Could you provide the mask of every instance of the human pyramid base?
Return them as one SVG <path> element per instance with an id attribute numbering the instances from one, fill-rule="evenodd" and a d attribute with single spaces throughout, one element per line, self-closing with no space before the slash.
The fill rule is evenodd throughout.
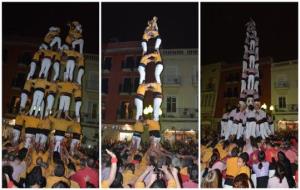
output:
<path id="1" fill-rule="evenodd" d="M 30 149 L 34 147 L 38 150 L 43 150 L 47 144 L 53 147 L 53 151 L 61 152 L 61 145 L 69 141 L 68 146 L 73 156 L 75 149 L 79 146 L 81 137 L 80 112 L 82 101 L 82 93 L 81 82 L 84 72 L 84 67 L 83 44 L 81 23 L 74 21 L 68 25 L 70 29 L 65 41 L 65 45 L 61 45 L 60 28 L 51 26 L 38 50 L 33 56 L 26 82 L 20 96 L 19 114 L 16 116 L 15 123 L 12 134 L 12 144 L 16 145 L 20 143 L 24 143 L 24 148 Z M 69 114 L 69 109 L 71 104 L 72 96 L 75 104 L 75 116 L 73 119 Z M 59 98 L 58 107 L 54 106 L 56 98 Z M 77 73 L 76 80 L 73 79 L 76 67 Z M 37 74 L 37 68 L 41 68 Z M 60 73 L 64 70 L 62 77 Z M 68 140 L 65 136 L 69 136 Z"/>
<path id="2" fill-rule="evenodd" d="M 243 67 L 241 81 L 241 90 L 239 104 L 231 110 L 226 110 L 226 112 L 223 116 L 221 122 L 221 135 L 226 140 L 230 137 L 238 139 L 243 138 L 249 140 L 251 136 L 254 137 L 262 137 L 262 139 L 265 139 L 271 135 L 274 135 L 274 127 L 272 115 L 261 108 L 259 97 L 259 83 L 260 79 L 259 74 L 259 39 L 257 35 L 256 26 L 255 22 L 251 19 L 246 25 L 247 28 L 244 48 L 243 63 Z"/>

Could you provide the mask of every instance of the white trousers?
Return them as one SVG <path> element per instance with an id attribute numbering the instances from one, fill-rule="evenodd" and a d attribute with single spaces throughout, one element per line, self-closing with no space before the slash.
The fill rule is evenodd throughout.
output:
<path id="1" fill-rule="evenodd" d="M 70 99 L 72 99 L 68 96 L 62 95 L 60 96 L 59 109 L 60 110 L 64 112 L 68 112 L 70 104 Z"/>
<path id="2" fill-rule="evenodd" d="M 135 136 L 133 136 L 132 139 L 132 147 L 137 148 L 135 149 L 139 149 L 141 140 L 141 137 Z"/>
<path id="3" fill-rule="evenodd" d="M 70 146 L 70 151 L 73 156 L 76 147 L 79 142 L 79 140 L 77 139 L 72 139 Z"/>
<path id="4" fill-rule="evenodd" d="M 156 64 L 155 71 L 155 78 L 157 83 L 161 84 L 161 82 L 160 75 L 163 70 L 163 65 L 161 64 Z"/>
<path id="5" fill-rule="evenodd" d="M 228 122 L 221 121 L 221 137 L 224 136 L 224 138 L 227 131 L 227 128 Z"/>
<path id="6" fill-rule="evenodd" d="M 21 98 L 20 101 L 20 110 L 24 109 L 26 105 L 26 103 L 28 99 L 28 95 L 26 93 L 22 92 L 20 98 Z"/>
<path id="7" fill-rule="evenodd" d="M 32 78 L 35 72 L 36 67 L 36 63 L 32 61 L 30 64 L 30 70 L 28 74 L 27 79 L 28 80 Z"/>
<path id="8" fill-rule="evenodd" d="M 55 98 L 54 95 L 50 94 L 47 96 L 47 105 L 45 113 L 45 116 L 48 116 L 49 115 L 51 110 L 52 110 L 54 103 Z"/>
<path id="9" fill-rule="evenodd" d="M 69 80 L 72 81 L 73 79 L 73 73 L 75 66 L 75 61 L 73 60 L 67 60 L 66 67 L 65 78 L 66 76 L 65 81 Z"/>
<path id="10" fill-rule="evenodd" d="M 138 67 L 139 76 L 140 74 L 139 84 L 140 84 L 144 83 L 142 82 L 145 81 L 146 74 L 145 69 L 145 67 L 141 66 Z"/>
<path id="11" fill-rule="evenodd" d="M 34 91 L 32 104 L 30 109 L 29 114 L 32 115 L 34 110 L 34 116 L 37 116 L 38 112 L 41 108 L 42 100 L 43 102 L 44 92 L 40 91 L 41 90 L 37 90 L 35 91 Z"/>
<path id="12" fill-rule="evenodd" d="M 244 72 L 247 68 L 247 61 L 243 61 L 243 67 L 242 71 Z"/>
<path id="13" fill-rule="evenodd" d="M 56 81 L 58 79 L 60 70 L 60 66 L 59 62 L 55 62 L 53 65 L 54 74 L 53 77 L 53 81 Z"/>
<path id="14" fill-rule="evenodd" d="M 275 133 L 274 128 L 274 124 L 270 124 L 272 125 L 269 125 L 270 129 L 272 135 L 274 135 L 274 131 Z"/>
<path id="15" fill-rule="evenodd" d="M 248 82 L 247 89 L 249 89 L 253 90 L 254 86 L 254 78 L 255 80 L 254 75 L 250 74 L 252 75 L 248 75 Z"/>
<path id="16" fill-rule="evenodd" d="M 58 151 L 60 154 L 61 150 L 61 143 L 63 142 L 64 138 L 63 136 L 56 136 L 58 135 L 54 136 L 55 145 L 54 150 L 54 151 Z"/>
<path id="17" fill-rule="evenodd" d="M 147 44 L 144 40 L 141 44 L 142 45 L 143 53 L 144 55 L 147 51 Z"/>
<path id="18" fill-rule="evenodd" d="M 250 55 L 249 58 L 249 68 L 254 68 L 255 66 L 255 55 Z"/>
<path id="19" fill-rule="evenodd" d="M 44 58 L 43 60 L 42 58 L 41 69 L 39 73 L 39 78 L 41 78 L 42 74 L 44 75 L 43 78 L 47 78 L 49 69 L 50 69 L 51 63 L 51 59 L 47 58 Z"/>
<path id="20" fill-rule="evenodd" d="M 35 142 L 36 144 L 45 145 L 47 141 L 47 136 L 45 134 L 37 133 L 35 138 Z"/>
<path id="21" fill-rule="evenodd" d="M 43 49 L 47 50 L 48 48 L 48 46 L 44 43 L 42 43 L 39 48 L 39 49 Z"/>
<path id="22" fill-rule="evenodd" d="M 21 131 L 16 129 L 13 129 L 12 134 L 13 132 L 13 144 L 18 144 L 19 139 Z"/>
<path id="23" fill-rule="evenodd" d="M 159 120 L 159 116 L 160 108 L 162 102 L 162 98 L 158 97 L 160 98 L 157 97 L 155 99 L 154 97 L 153 112 L 154 120 L 157 121 Z"/>
<path id="24" fill-rule="evenodd" d="M 242 137 L 244 133 L 244 129 L 242 125 L 242 123 L 240 123 L 238 124 L 237 137 L 236 138 L 238 139 Z"/>
<path id="25" fill-rule="evenodd" d="M 75 49 L 76 49 L 76 45 L 79 45 L 79 50 L 81 54 L 83 53 L 83 49 L 84 41 L 83 39 L 76 39 L 78 40 L 74 40 L 72 43 L 72 48 Z"/>
<path id="26" fill-rule="evenodd" d="M 247 122 L 246 124 L 246 128 L 245 135 L 246 139 L 250 139 L 250 136 L 256 137 L 255 132 L 256 126 L 256 122 Z"/>
<path id="27" fill-rule="evenodd" d="M 75 104 L 75 115 L 77 119 L 79 118 L 80 120 L 80 111 L 82 103 L 82 101 L 76 101 Z"/>
<path id="28" fill-rule="evenodd" d="M 77 75 L 77 83 L 81 85 L 82 79 L 84 73 L 84 69 L 82 68 L 80 68 Z"/>
<path id="29" fill-rule="evenodd" d="M 57 36 L 55 37 L 54 37 L 50 44 L 50 47 L 53 47 L 56 43 L 59 50 L 61 47 L 61 38 Z"/>
<path id="30" fill-rule="evenodd" d="M 140 116 L 144 115 L 143 114 L 143 101 L 141 99 L 135 98 L 136 113 L 136 120 L 139 120 Z"/>
<path id="31" fill-rule="evenodd" d="M 255 89 L 257 93 L 258 92 L 259 80 L 255 80 L 254 85 L 254 91 Z"/>
<path id="32" fill-rule="evenodd" d="M 255 134 L 257 138 L 258 137 L 261 136 L 260 125 L 256 124 L 255 130 Z"/>
<path id="33" fill-rule="evenodd" d="M 251 39 L 250 42 L 250 50 L 254 51 L 253 50 L 255 49 L 256 41 L 253 39 Z"/>
<path id="34" fill-rule="evenodd" d="M 232 125 L 230 134 L 232 135 L 236 135 L 238 130 L 238 124 L 233 123 L 233 125 Z"/>
<path id="35" fill-rule="evenodd" d="M 241 80 L 241 92 L 245 90 L 246 90 L 246 81 L 245 80 Z"/>
<path id="36" fill-rule="evenodd" d="M 225 140 L 229 140 L 228 139 L 231 133 L 231 129 L 233 125 L 233 121 L 232 120 L 228 120 L 227 126 L 227 130 L 225 132 Z"/>
<path id="37" fill-rule="evenodd" d="M 161 38 L 157 38 L 155 44 L 155 50 L 159 50 L 160 46 L 162 41 Z"/>
<path id="38" fill-rule="evenodd" d="M 35 137 L 35 135 L 31 134 L 25 134 L 25 142 L 24 147 L 28 149 L 33 146 L 33 140 Z"/>

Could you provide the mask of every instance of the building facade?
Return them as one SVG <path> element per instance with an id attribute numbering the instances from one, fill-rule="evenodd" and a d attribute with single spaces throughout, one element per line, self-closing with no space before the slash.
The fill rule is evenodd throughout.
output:
<path id="1" fill-rule="evenodd" d="M 3 71 L 2 85 L 3 83 L 2 106 L 3 119 L 11 119 L 15 117 L 19 109 L 19 98 L 28 74 L 30 67 L 31 60 L 33 55 L 40 45 L 40 41 L 32 38 L 23 38 L 14 36 L 6 39 L 3 42 L 3 63 L 2 67 Z M 99 63 L 99 56 L 92 54 L 85 54 L 85 73 L 83 77 L 83 101 L 81 109 L 81 123 L 84 136 L 86 137 L 85 142 L 88 144 L 94 144 L 98 143 L 99 129 Z M 70 112 L 73 113 L 75 108 L 73 100 L 70 108 Z M 57 96 L 54 106 L 54 110 L 58 105 L 58 97 Z M 39 64 L 34 75 L 37 76 L 39 69 Z M 76 76 L 78 70 L 74 70 L 74 75 Z M 50 68 L 50 75 L 52 74 Z"/>
<path id="2" fill-rule="evenodd" d="M 142 50 L 140 47 L 140 42 L 118 42 L 112 43 L 104 44 L 102 48 L 102 58 L 103 58 L 101 71 L 102 71 L 101 95 L 102 99 L 102 126 L 107 130 L 109 128 L 117 128 L 120 132 L 120 139 L 122 139 L 126 132 L 131 133 L 132 126 L 135 122 L 135 109 L 134 100 L 137 88 L 139 84 L 139 74 L 137 70 L 141 58 Z M 160 51 L 163 61 L 164 69 L 161 75 L 163 92 L 162 114 L 160 118 L 162 132 L 168 129 L 170 131 L 185 130 L 197 130 L 198 126 L 198 53 L 197 49 L 163 49 Z M 154 82 L 154 74 L 155 64 L 149 64 L 146 70 L 146 82 Z M 153 106 L 153 99 L 150 92 L 145 94 L 144 107 Z M 149 114 L 145 117 L 151 117 Z"/>
<path id="3" fill-rule="evenodd" d="M 271 86 L 272 92 L 271 105 L 268 105 L 268 108 L 273 106 L 273 110 L 271 109 L 273 115 L 275 119 L 275 125 L 278 130 L 294 130 L 298 129 L 298 60 L 288 60 L 290 61 L 285 61 L 273 63 L 271 69 Z"/>

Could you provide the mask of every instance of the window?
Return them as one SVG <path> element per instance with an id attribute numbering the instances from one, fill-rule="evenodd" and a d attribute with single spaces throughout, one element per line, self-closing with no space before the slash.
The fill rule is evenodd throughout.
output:
<path id="1" fill-rule="evenodd" d="M 89 121 L 96 122 L 94 121 L 98 121 L 98 103 L 94 102 L 88 102 L 88 117 Z"/>
<path id="2" fill-rule="evenodd" d="M 120 87 L 119 92 L 124 93 L 130 93 L 132 91 L 132 87 L 131 78 L 124 78 L 122 86 L 121 84 Z"/>
<path id="3" fill-rule="evenodd" d="M 104 70 L 111 70 L 112 58 L 113 57 L 105 57 L 102 68 Z"/>
<path id="4" fill-rule="evenodd" d="M 280 98 L 279 96 L 279 108 L 286 108 L 286 97 L 281 96 Z"/>
<path id="5" fill-rule="evenodd" d="M 29 65 L 31 62 L 32 56 L 30 52 L 25 52 L 20 56 L 18 58 L 18 64 L 20 64 Z"/>
<path id="6" fill-rule="evenodd" d="M 89 71 L 89 73 L 86 87 L 88 90 L 97 91 L 99 90 L 99 75 L 98 73 L 93 71 Z"/>
<path id="7" fill-rule="evenodd" d="M 18 73 L 16 77 L 13 79 L 12 83 L 12 87 L 20 88 L 23 89 L 26 79 L 26 75 L 27 77 L 26 73 Z"/>
<path id="8" fill-rule="evenodd" d="M 133 69 L 134 65 L 135 65 L 135 61 L 133 56 L 127 56 L 125 60 L 126 61 L 122 63 L 122 68 L 125 69 Z"/>
<path id="9" fill-rule="evenodd" d="M 100 92 L 107 94 L 108 92 L 108 78 L 103 78 L 102 81 L 102 87 L 101 85 L 102 91 Z"/>
<path id="10" fill-rule="evenodd" d="M 93 103 L 92 106 L 92 119 L 97 119 L 98 113 L 98 104 Z"/>
<path id="11" fill-rule="evenodd" d="M 167 112 L 176 112 L 176 97 L 174 96 L 168 96 L 167 99 Z"/>

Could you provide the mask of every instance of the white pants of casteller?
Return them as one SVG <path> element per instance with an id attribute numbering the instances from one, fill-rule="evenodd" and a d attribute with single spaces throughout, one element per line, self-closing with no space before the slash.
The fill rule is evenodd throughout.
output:
<path id="1" fill-rule="evenodd" d="M 58 151 L 60 154 L 61 150 L 61 144 L 63 141 L 64 137 L 62 136 L 55 136 L 54 139 L 55 137 L 54 141 L 55 139 L 55 144 L 54 151 Z"/>
<path id="2" fill-rule="evenodd" d="M 256 137 L 255 132 L 256 126 L 256 122 L 247 122 L 246 124 L 246 128 L 245 135 L 246 139 L 250 139 L 250 136 Z"/>
<path id="3" fill-rule="evenodd" d="M 250 74 L 252 75 L 248 75 L 248 84 L 247 89 L 249 89 L 253 90 L 254 86 L 254 79 L 255 79 L 254 75 Z"/>
<path id="4" fill-rule="evenodd" d="M 84 41 L 83 39 L 76 39 L 78 40 L 74 40 L 72 43 L 72 48 L 75 49 L 76 49 L 76 45 L 79 45 L 79 50 L 81 54 L 83 53 L 83 49 Z"/>
<path id="5" fill-rule="evenodd" d="M 249 58 L 249 66 L 250 68 L 254 68 L 255 66 L 255 55 L 250 55 Z"/>
<path id="6" fill-rule="evenodd" d="M 272 135 L 274 135 L 274 124 L 273 124 L 269 125 L 269 126 L 271 134 Z"/>
<path id="7" fill-rule="evenodd" d="M 254 51 L 255 50 L 256 42 L 253 38 L 251 41 L 250 39 L 250 50 Z"/>
<path id="8" fill-rule="evenodd" d="M 42 101 L 40 108 L 38 111 L 40 112 L 40 118 L 42 119 L 44 115 L 45 103 L 45 101 Z"/>
<path id="9" fill-rule="evenodd" d="M 242 69 L 243 73 L 247 68 L 247 61 L 243 61 L 243 71 Z"/>
<path id="10" fill-rule="evenodd" d="M 221 121 L 221 137 L 224 136 L 225 138 L 225 134 L 227 130 L 227 126 L 228 122 Z"/>
<path id="11" fill-rule="evenodd" d="M 268 136 L 269 127 L 268 129 L 268 123 L 264 122 L 265 123 L 260 124 L 260 132 L 263 139 L 267 138 Z"/>
<path id="12" fill-rule="evenodd" d="M 73 73 L 75 66 L 75 61 L 73 60 L 67 60 L 66 68 L 65 77 L 65 81 L 69 80 L 72 81 L 73 79 Z"/>
<path id="13" fill-rule="evenodd" d="M 50 94 L 47 96 L 47 105 L 45 113 L 45 116 L 48 116 L 49 115 L 51 110 L 52 110 L 54 103 L 55 98 L 54 95 Z"/>
<path id="14" fill-rule="evenodd" d="M 56 43 L 59 50 L 61 47 L 61 38 L 57 36 L 55 37 L 54 37 L 50 44 L 50 47 L 53 47 Z"/>
<path id="15" fill-rule="evenodd" d="M 141 137 L 133 136 L 132 139 L 132 146 L 137 149 L 139 149 L 141 140 Z"/>
<path id="16" fill-rule="evenodd" d="M 28 95 L 27 94 L 22 92 L 20 98 L 21 96 L 20 105 L 20 110 L 25 108 L 27 100 L 28 100 Z"/>
<path id="17" fill-rule="evenodd" d="M 246 90 L 246 81 L 245 80 L 241 80 L 241 92 L 245 90 Z"/>
<path id="18" fill-rule="evenodd" d="M 255 132 L 256 136 L 257 137 L 261 136 L 260 125 L 258 124 L 256 124 Z"/>
<path id="19" fill-rule="evenodd" d="M 231 132 L 231 129 L 233 125 L 233 121 L 232 120 L 228 120 L 227 126 L 227 130 L 225 130 L 225 140 L 228 140 L 229 137 Z"/>
<path id="20" fill-rule="evenodd" d="M 143 101 L 141 99 L 135 98 L 136 113 L 136 120 L 139 120 L 140 116 L 142 116 L 143 112 Z"/>
<path id="21" fill-rule="evenodd" d="M 254 91 L 255 89 L 257 93 L 258 92 L 259 80 L 256 80 L 254 83 Z"/>
<path id="22" fill-rule="evenodd" d="M 45 145 L 47 141 L 47 136 L 44 134 L 38 133 L 37 135 L 36 133 L 35 142 L 36 144 Z"/>
<path id="23" fill-rule="evenodd" d="M 84 73 L 84 69 L 80 68 L 77 75 L 77 83 L 81 85 L 82 78 Z"/>
<path id="24" fill-rule="evenodd" d="M 38 112 L 41 108 L 42 100 L 43 102 L 44 92 L 40 91 L 41 90 L 36 90 L 33 95 L 33 99 L 31 107 L 29 113 L 31 116 L 33 113 L 33 111 L 35 111 L 34 114 L 34 116 L 37 116 Z"/>
<path id="25" fill-rule="evenodd" d="M 80 111 L 82 103 L 82 101 L 76 101 L 75 106 L 75 114 L 76 118 L 80 118 Z"/>
<path id="26" fill-rule="evenodd" d="M 48 46 L 44 43 L 42 43 L 39 48 L 39 49 L 43 49 L 47 50 L 48 48 Z"/>
<path id="27" fill-rule="evenodd" d="M 155 78 L 157 83 L 161 84 L 161 82 L 160 75 L 163 70 L 163 65 L 161 64 L 157 64 L 155 68 Z"/>
<path id="28" fill-rule="evenodd" d="M 238 130 L 238 124 L 233 123 L 233 125 L 232 125 L 230 134 L 232 135 L 236 135 Z"/>
<path id="29" fill-rule="evenodd" d="M 13 144 L 17 144 L 20 136 L 21 131 L 16 129 L 13 129 L 12 134 L 13 132 Z"/>
<path id="30" fill-rule="evenodd" d="M 161 43 L 162 42 L 161 38 L 158 37 L 156 40 L 155 45 L 155 50 L 159 50 Z"/>
<path id="31" fill-rule="evenodd" d="M 240 124 L 239 122 L 238 126 L 237 135 L 237 139 L 241 138 L 242 137 L 244 132 L 244 129 L 241 122 Z"/>
<path id="32" fill-rule="evenodd" d="M 31 134 L 25 134 L 25 142 L 24 147 L 28 149 L 33 146 L 33 140 L 35 137 L 35 135 Z"/>
<path id="33" fill-rule="evenodd" d="M 79 140 L 77 139 L 72 139 L 70 146 L 70 151 L 73 155 L 75 150 L 76 147 L 79 142 Z"/>
<path id="34" fill-rule="evenodd" d="M 39 75 L 39 78 L 41 78 L 42 74 L 44 75 L 43 78 L 47 78 L 49 69 L 50 69 L 51 63 L 51 59 L 47 58 L 43 58 L 45 59 L 42 59 L 41 68 Z"/>
<path id="35" fill-rule="evenodd" d="M 142 45 L 143 53 L 146 53 L 147 51 L 147 42 L 144 41 L 140 44 Z"/>
<path id="36" fill-rule="evenodd" d="M 144 83 L 142 82 L 145 81 L 146 74 L 145 69 L 145 67 L 141 66 L 138 67 L 139 76 L 140 74 L 139 84 L 140 84 Z"/>
<path id="37" fill-rule="evenodd" d="M 60 66 L 59 62 L 55 62 L 53 65 L 54 74 L 53 77 L 53 81 L 56 81 L 58 79 L 59 75 Z"/>
<path id="38" fill-rule="evenodd" d="M 159 97 L 155 98 L 154 99 L 153 112 L 154 120 L 157 121 L 159 120 L 159 116 L 160 108 L 162 102 L 162 98 L 157 98 Z"/>
<path id="39" fill-rule="evenodd" d="M 35 72 L 36 67 L 36 63 L 32 61 L 30 65 L 30 70 L 28 74 L 27 79 L 28 80 L 32 78 Z"/>
<path id="40" fill-rule="evenodd" d="M 64 111 L 62 112 L 67 112 L 69 110 L 70 102 L 70 97 L 68 96 L 61 95 L 60 98 L 59 106 L 59 110 Z"/>

